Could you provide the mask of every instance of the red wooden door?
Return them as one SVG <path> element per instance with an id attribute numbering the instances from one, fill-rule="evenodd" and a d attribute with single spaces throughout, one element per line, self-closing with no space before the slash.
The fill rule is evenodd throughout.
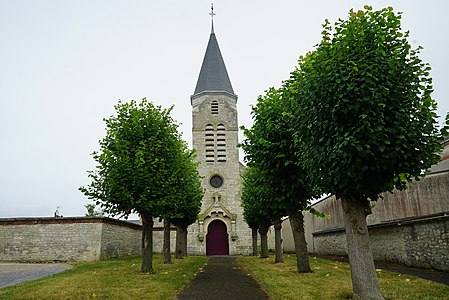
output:
<path id="1" fill-rule="evenodd" d="M 229 255 L 229 248 L 227 228 L 225 223 L 219 220 L 215 220 L 210 223 L 208 227 L 208 231 L 206 237 L 206 255 L 210 256 L 211 255 Z"/>

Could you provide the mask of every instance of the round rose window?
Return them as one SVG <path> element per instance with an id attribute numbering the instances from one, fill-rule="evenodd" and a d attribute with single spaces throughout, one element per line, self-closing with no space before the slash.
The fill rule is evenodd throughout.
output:
<path id="1" fill-rule="evenodd" d="M 221 176 L 217 175 L 213 175 L 210 179 L 210 185 L 215 188 L 218 188 L 222 186 L 223 182 L 223 178 Z"/>

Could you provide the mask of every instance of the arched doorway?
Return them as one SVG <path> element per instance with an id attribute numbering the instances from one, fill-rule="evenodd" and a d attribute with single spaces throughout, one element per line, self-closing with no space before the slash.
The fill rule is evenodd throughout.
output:
<path id="1" fill-rule="evenodd" d="M 208 230 L 206 237 L 206 255 L 210 256 L 211 255 L 229 255 L 229 248 L 228 235 L 226 225 L 223 221 L 219 220 L 215 220 L 209 223 Z"/>

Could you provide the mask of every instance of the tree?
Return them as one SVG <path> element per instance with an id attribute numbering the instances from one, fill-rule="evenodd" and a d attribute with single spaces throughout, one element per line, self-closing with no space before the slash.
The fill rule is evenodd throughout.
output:
<path id="1" fill-rule="evenodd" d="M 177 238 L 176 247 L 176 258 L 182 258 L 188 255 L 187 248 L 187 230 L 188 226 L 196 221 L 201 208 L 202 199 L 204 191 L 201 185 L 201 181 L 200 176 L 196 167 L 190 170 L 190 175 L 185 183 L 186 191 L 182 208 L 183 212 L 183 218 L 176 218 L 172 220 L 175 225 L 177 230 L 176 240 Z"/>
<path id="2" fill-rule="evenodd" d="M 269 202 L 261 207 L 271 210 L 270 218 L 276 225 L 274 230 L 280 231 L 280 218 L 288 214 L 292 226 L 297 258 L 297 272 L 311 272 L 308 256 L 303 224 L 303 218 L 302 211 L 309 209 L 309 201 L 317 193 L 316 188 L 309 183 L 301 163 L 301 149 L 295 146 L 295 133 L 292 129 L 292 108 L 296 101 L 293 97 L 294 91 L 294 85 L 287 80 L 282 87 L 278 89 L 270 88 L 265 95 L 258 98 L 257 105 L 251 110 L 254 122 L 250 129 L 244 129 L 245 139 L 241 145 L 245 152 L 245 158 L 249 166 L 255 167 L 264 179 L 258 187 L 258 192 L 264 191 L 264 198 L 256 198 L 258 202 L 264 199 Z M 279 245 L 280 239 L 279 235 L 277 239 Z"/>
<path id="3" fill-rule="evenodd" d="M 449 111 L 446 115 L 445 120 L 444 120 L 440 130 L 441 135 L 444 137 L 448 137 L 449 135 Z"/>
<path id="4" fill-rule="evenodd" d="M 244 217 L 246 222 L 250 228 L 252 232 L 252 256 L 257 256 L 258 252 L 258 243 L 257 245 L 258 237 L 258 227 L 259 225 L 256 218 L 249 216 L 249 212 L 245 212 L 244 210 Z"/>
<path id="5" fill-rule="evenodd" d="M 255 207 L 254 202 L 254 197 L 257 197 L 255 191 L 257 191 L 257 187 L 255 184 L 255 179 L 256 174 L 252 175 L 256 171 L 251 171 L 251 167 L 247 167 L 242 175 L 243 179 L 243 185 L 242 189 L 241 194 L 243 213 L 244 218 L 246 222 L 252 231 L 252 255 L 257 257 L 258 251 L 257 242 L 257 238 L 260 220 L 261 215 L 260 215 Z M 267 243 L 266 245 L 267 249 L 268 247 Z M 267 251 L 268 254 L 268 248 Z"/>
<path id="6" fill-rule="evenodd" d="M 298 88 L 297 99 L 300 113 L 293 124 L 299 124 L 297 130 L 309 174 L 325 193 L 335 194 L 342 202 L 354 294 L 354 299 L 383 299 L 377 280 L 367 229 L 366 215 L 370 213 L 370 201 L 376 201 L 382 192 L 406 188 L 407 182 L 414 178 L 418 180 L 430 166 L 438 161 L 439 135 L 436 126 L 436 103 L 431 97 L 432 87 L 429 75 L 430 67 L 418 57 L 420 48 L 413 50 L 407 40 L 409 33 L 401 31 L 401 13 L 394 13 L 392 7 L 373 12 L 372 7 L 366 6 L 364 11 L 350 11 L 348 19 L 337 21 L 333 28 L 327 20 L 323 26 L 322 39 L 315 51 L 299 59 L 299 68 L 291 74 Z"/>
<path id="7" fill-rule="evenodd" d="M 85 215 L 86 216 L 92 216 L 99 217 L 104 216 L 104 212 L 100 209 L 101 210 L 96 210 L 96 205 L 94 204 L 87 204 L 83 206 L 86 208 L 87 212 Z"/>
<path id="8" fill-rule="evenodd" d="M 181 157 L 183 159 L 179 165 L 181 166 L 179 173 L 181 174 L 177 185 L 180 191 L 177 196 L 176 204 L 167 208 L 166 219 L 176 226 L 176 237 L 175 258 L 182 258 L 187 255 L 187 230 L 188 226 L 196 221 L 201 208 L 201 203 L 203 195 L 203 189 L 201 185 L 201 178 L 198 172 L 197 163 L 195 160 L 195 154 L 193 150 L 186 150 Z"/>
<path id="9" fill-rule="evenodd" d="M 88 172 L 92 182 L 86 187 L 79 188 L 88 198 L 95 200 L 97 205 L 101 205 L 102 209 L 112 215 L 122 215 L 126 217 L 133 212 L 140 214 L 143 225 L 143 239 L 142 272 L 152 272 L 153 238 L 153 218 L 164 214 L 164 209 L 173 203 L 173 195 L 178 192 L 176 185 L 179 176 L 178 167 L 179 157 L 183 152 L 185 143 L 181 140 L 180 135 L 177 131 L 177 125 L 170 115 L 171 109 L 163 109 L 159 106 L 155 106 L 144 98 L 139 104 L 133 100 L 129 102 L 119 102 L 115 107 L 117 115 L 104 119 L 106 126 L 106 135 L 100 142 L 100 150 L 91 154 L 97 163 L 96 169 Z"/>
<path id="10" fill-rule="evenodd" d="M 180 234 L 177 238 L 178 243 L 183 243 L 181 257 L 187 253 L 187 226 L 196 221 L 201 205 L 201 200 L 203 195 L 203 191 L 201 185 L 201 179 L 198 173 L 197 164 L 195 161 L 195 156 L 193 151 L 187 149 L 187 145 L 184 143 L 182 152 L 178 155 L 174 170 L 176 178 L 173 179 L 174 185 L 174 189 L 170 196 L 170 200 L 165 202 L 165 205 L 160 216 L 164 221 L 164 230 L 163 249 L 164 263 L 171 263 L 170 242 L 170 232 L 171 226 L 174 220 L 177 226 L 177 234 Z M 177 246 L 177 253 L 180 249 Z M 181 256 L 177 255 L 178 259 Z"/>
<path id="11" fill-rule="evenodd" d="M 254 167 L 248 166 L 247 167 L 243 175 L 243 185 L 241 193 L 242 205 L 244 212 L 243 212 L 245 219 L 250 221 L 258 231 L 260 235 L 261 252 L 260 257 L 263 258 L 268 258 L 268 246 L 267 233 L 272 222 L 273 211 L 272 211 L 267 204 L 269 200 L 264 188 L 264 177 L 260 170 Z M 253 245 L 253 254 L 254 252 L 254 243 Z"/>

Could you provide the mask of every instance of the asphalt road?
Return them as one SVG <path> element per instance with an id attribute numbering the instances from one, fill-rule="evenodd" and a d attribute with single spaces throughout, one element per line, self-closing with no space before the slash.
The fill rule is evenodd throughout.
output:
<path id="1" fill-rule="evenodd" d="M 8 286 L 17 284 L 22 282 L 40 278 L 52 275 L 63 271 L 72 268 L 72 266 L 68 264 L 57 263 L 41 264 L 17 263 L 0 263 L 0 288 Z"/>

